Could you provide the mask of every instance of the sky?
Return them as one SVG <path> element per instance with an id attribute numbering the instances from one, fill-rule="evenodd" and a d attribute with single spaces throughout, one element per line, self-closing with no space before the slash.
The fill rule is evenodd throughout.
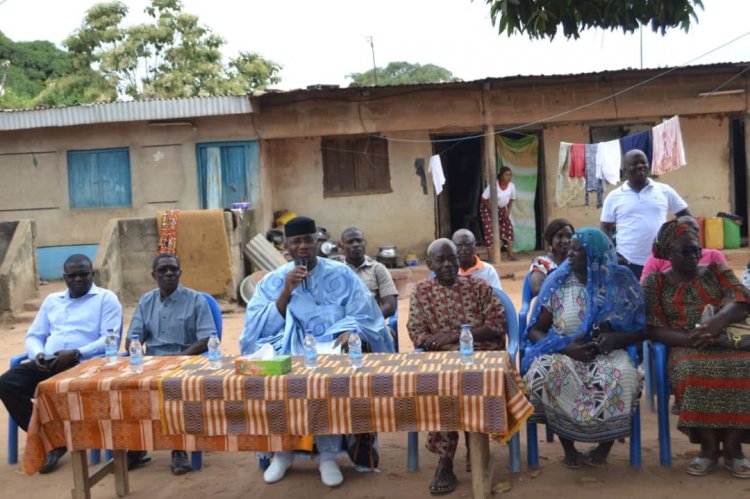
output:
<path id="1" fill-rule="evenodd" d="M 698 21 L 687 34 L 680 30 L 672 30 L 663 37 L 644 28 L 642 63 L 639 34 L 625 35 L 620 32 L 592 30 L 583 33 L 579 40 L 566 40 L 561 34 L 553 40 L 530 41 L 526 35 L 499 35 L 491 23 L 488 7 L 484 0 L 183 0 L 184 11 L 197 15 L 201 22 L 226 39 L 223 54 L 229 58 L 241 51 L 253 51 L 282 65 L 281 81 L 275 88 L 289 90 L 316 84 L 337 84 L 346 87 L 351 81 L 346 75 L 372 69 L 372 52 L 367 37 L 373 37 L 376 64 L 381 67 L 392 61 L 438 64 L 465 81 L 493 77 L 581 73 L 628 68 L 657 68 L 696 64 L 750 61 L 750 0 L 703 0 L 704 10 L 698 12 Z M 20 41 L 43 39 L 58 44 L 79 26 L 86 10 L 96 2 L 92 0 L 0 0 L 0 30 L 13 40 Z M 142 12 L 149 0 L 125 0 L 130 9 L 127 23 L 145 22 L 149 18 Z"/>

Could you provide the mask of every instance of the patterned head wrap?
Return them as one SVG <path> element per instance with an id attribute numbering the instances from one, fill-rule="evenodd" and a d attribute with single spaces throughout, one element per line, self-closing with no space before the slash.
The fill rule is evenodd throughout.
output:
<path id="1" fill-rule="evenodd" d="M 566 283 L 572 272 L 568 259 L 546 278 L 534 305 L 527 330 L 522 332 L 522 343 L 524 350 L 521 366 L 522 372 L 526 371 L 535 357 L 560 351 L 572 341 L 580 337 L 589 337 L 594 325 L 608 322 L 613 331 L 633 333 L 645 331 L 646 323 L 644 294 L 633 273 L 626 267 L 618 265 L 616 252 L 613 244 L 607 235 L 597 228 L 582 228 L 574 234 L 574 240 L 580 241 L 587 258 L 586 308 L 584 317 L 578 331 L 573 334 L 561 334 L 551 327 L 545 338 L 532 345 L 528 338 L 528 330 L 537 323 L 543 304 L 549 302 L 554 292 Z"/>
<path id="2" fill-rule="evenodd" d="M 675 243 L 686 241 L 699 241 L 699 234 L 694 224 L 681 219 L 674 219 L 663 224 L 660 228 L 652 247 L 652 253 L 657 258 L 668 260 L 670 252 Z"/>

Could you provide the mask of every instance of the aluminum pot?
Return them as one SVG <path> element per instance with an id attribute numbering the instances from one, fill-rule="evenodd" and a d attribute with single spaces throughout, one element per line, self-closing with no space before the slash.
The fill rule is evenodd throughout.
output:
<path id="1" fill-rule="evenodd" d="M 380 247 L 377 256 L 377 260 L 381 263 L 390 268 L 395 268 L 397 265 L 398 255 L 398 251 L 397 246 L 393 245 L 386 245 Z"/>

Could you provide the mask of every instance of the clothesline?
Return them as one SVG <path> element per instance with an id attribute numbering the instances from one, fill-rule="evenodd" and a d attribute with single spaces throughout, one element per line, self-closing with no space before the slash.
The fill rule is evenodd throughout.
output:
<path id="1" fill-rule="evenodd" d="M 597 208 L 601 207 L 605 181 L 613 185 L 619 184 L 622 155 L 634 149 L 642 150 L 648 157 L 652 175 L 661 175 L 677 170 L 686 164 L 684 148 L 679 119 L 677 115 L 650 129 L 610 141 L 588 144 L 561 142 L 560 147 L 557 176 L 556 203 L 559 207 L 565 206 L 584 192 L 585 196 L 584 204 L 589 205 L 588 193 L 593 192 L 597 193 Z"/>

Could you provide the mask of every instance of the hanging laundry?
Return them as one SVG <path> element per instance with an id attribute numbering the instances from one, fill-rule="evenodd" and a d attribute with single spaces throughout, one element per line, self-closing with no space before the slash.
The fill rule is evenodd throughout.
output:
<path id="1" fill-rule="evenodd" d="M 647 130 L 635 134 L 626 136 L 621 138 L 622 148 L 622 153 L 623 155 L 632 150 L 637 149 L 645 153 L 650 165 L 653 163 L 652 136 L 653 138 L 652 130 Z"/>
<path id="2" fill-rule="evenodd" d="M 589 192 L 596 192 L 597 198 L 596 205 L 597 209 L 602 207 L 603 201 L 604 183 L 602 179 L 596 178 L 596 160 L 598 152 L 598 144 L 585 144 L 585 186 L 584 203 L 587 207 L 589 204 Z"/>
<path id="3" fill-rule="evenodd" d="M 427 195 L 428 193 L 425 170 L 424 169 L 424 165 L 425 161 L 424 158 L 416 158 L 414 163 L 414 167 L 416 171 L 416 175 L 420 177 L 420 184 L 424 195 Z"/>
<path id="4" fill-rule="evenodd" d="M 569 172 L 570 164 L 570 155 L 571 143 L 561 142 L 560 147 L 556 181 L 556 188 L 555 197 L 557 206 L 562 207 L 568 204 L 579 195 L 585 189 L 585 180 L 582 178 L 570 178 Z"/>
<path id="5" fill-rule="evenodd" d="M 584 144 L 572 144 L 570 151 L 570 159 L 569 176 L 572 178 L 585 178 L 585 149 Z"/>
<path id="6" fill-rule="evenodd" d="M 603 142 L 599 144 L 596 162 L 596 178 L 605 180 L 612 185 L 618 184 L 620 180 L 621 158 L 620 140 L 610 140 L 612 141 Z"/>
<path id="7" fill-rule="evenodd" d="M 685 153 L 682 138 L 680 125 L 678 116 L 674 116 L 668 120 L 656 126 L 652 130 L 653 150 L 652 175 L 660 175 L 674 171 L 678 169 L 686 164 Z"/>
<path id="8" fill-rule="evenodd" d="M 431 174 L 435 191 L 435 195 L 438 196 L 442 191 L 446 180 L 444 176 L 441 160 L 439 155 L 434 155 L 430 157 L 429 165 L 428 169 Z"/>

